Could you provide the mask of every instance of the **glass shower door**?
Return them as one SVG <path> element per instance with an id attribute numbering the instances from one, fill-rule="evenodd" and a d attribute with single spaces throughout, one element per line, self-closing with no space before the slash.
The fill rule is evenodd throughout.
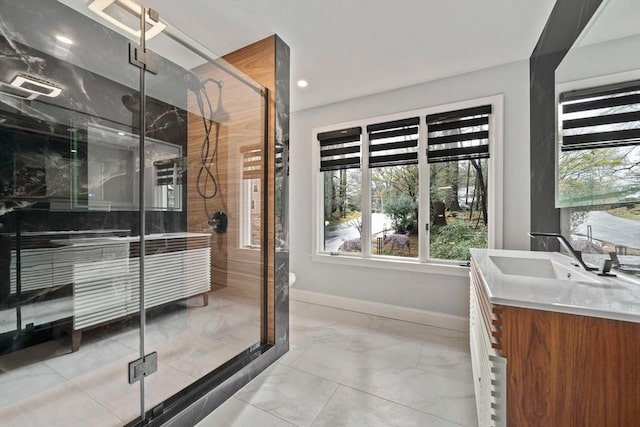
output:
<path id="1" fill-rule="evenodd" d="M 159 17 L 163 31 L 146 40 L 145 104 L 146 120 L 144 138 L 179 147 L 180 154 L 164 154 L 146 142 L 145 181 L 147 234 L 144 264 L 145 272 L 144 294 L 146 353 L 157 353 L 158 369 L 148 380 L 145 396 L 146 409 L 159 413 L 197 383 L 201 383 L 222 369 L 224 364 L 263 341 L 265 327 L 265 247 L 265 222 L 264 209 L 266 197 L 265 161 L 266 90 L 232 65 Z M 160 201 L 173 198 L 172 206 L 163 206 Z"/>
<path id="2" fill-rule="evenodd" d="M 0 0 L 0 273 L 0 420 L 10 425 L 76 425 L 109 426 L 133 425 L 160 414 L 186 394 L 266 342 L 266 205 L 269 197 L 266 166 L 269 155 L 265 143 L 268 92 L 230 63 L 253 67 L 240 53 L 220 58 L 154 14 L 144 13 L 145 31 L 141 31 L 141 9 L 129 0 L 94 0 L 22 1 Z"/>
<path id="3" fill-rule="evenodd" d="M 135 282 L 135 247 L 141 227 L 136 199 L 139 165 L 136 120 L 126 101 L 139 92 L 138 70 L 128 64 L 129 37 L 94 20 L 83 2 L 75 2 L 74 9 L 61 2 L 29 0 L 18 1 L 0 0 L 0 284 L 0 421 L 9 425 L 68 425 L 121 426 L 140 416 L 140 383 L 128 384 L 128 362 L 138 357 L 140 341 Z"/>

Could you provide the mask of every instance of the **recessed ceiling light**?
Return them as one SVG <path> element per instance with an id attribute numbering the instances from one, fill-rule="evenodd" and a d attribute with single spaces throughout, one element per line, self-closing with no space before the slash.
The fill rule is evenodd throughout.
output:
<path id="1" fill-rule="evenodd" d="M 302 79 L 297 81 L 297 86 L 303 88 L 308 86 L 308 82 L 305 80 Z"/>
<path id="2" fill-rule="evenodd" d="M 55 35 L 56 39 L 60 42 L 67 45 L 71 45 L 73 44 L 73 40 L 63 35 Z"/>

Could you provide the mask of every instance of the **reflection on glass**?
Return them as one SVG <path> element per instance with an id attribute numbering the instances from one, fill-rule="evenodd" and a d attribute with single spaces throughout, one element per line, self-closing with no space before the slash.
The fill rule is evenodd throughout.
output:
<path id="1" fill-rule="evenodd" d="M 574 96 L 574 99 L 562 101 L 563 93 L 558 109 L 558 184 L 557 199 L 559 207 L 599 205 L 610 203 L 625 203 L 640 200 L 640 147 L 637 142 L 640 137 L 640 104 L 635 100 L 640 90 L 630 83 L 628 90 L 623 86 L 615 90 L 593 88 L 594 95 Z"/>
<path id="2" fill-rule="evenodd" d="M 563 234 L 570 235 L 572 246 L 577 250 L 582 251 L 584 260 L 596 266 L 601 267 L 606 259 L 611 257 L 611 253 L 616 254 L 622 271 L 640 275 L 640 204 L 636 203 L 612 205 L 594 207 L 570 208 L 563 210 Z"/>

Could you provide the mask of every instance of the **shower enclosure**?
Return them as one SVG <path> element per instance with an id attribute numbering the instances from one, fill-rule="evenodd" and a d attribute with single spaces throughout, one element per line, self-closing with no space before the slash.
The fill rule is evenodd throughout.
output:
<path id="1" fill-rule="evenodd" d="M 270 188 L 269 173 L 283 166 L 283 147 L 269 155 L 270 91 L 174 27 L 155 12 L 129 0 L 94 0 L 24 1 L 0 0 L 0 418 L 16 425 L 143 425 L 185 405 L 185 399 L 223 380 L 273 343 L 273 308 L 269 303 L 269 230 L 286 241 L 286 229 L 268 224 L 267 210 L 272 197 L 282 199 L 283 192 Z"/>

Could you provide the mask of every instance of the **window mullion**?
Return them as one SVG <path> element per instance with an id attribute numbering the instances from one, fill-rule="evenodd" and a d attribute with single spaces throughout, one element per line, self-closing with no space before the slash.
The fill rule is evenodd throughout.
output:
<path id="1" fill-rule="evenodd" d="M 371 175 L 369 167 L 369 136 L 367 132 L 363 132 L 362 138 L 361 155 L 361 201 L 362 223 L 361 234 L 362 256 L 366 258 L 371 257 Z"/>
<path id="2" fill-rule="evenodd" d="M 427 162 L 427 128 L 426 119 L 424 115 L 420 116 L 418 153 L 419 195 L 419 218 L 418 222 L 419 232 L 419 262 L 425 262 L 429 260 L 429 237 L 430 233 L 427 229 L 427 224 L 429 224 L 430 212 L 429 190 L 430 186 L 429 177 L 429 166 Z"/>

